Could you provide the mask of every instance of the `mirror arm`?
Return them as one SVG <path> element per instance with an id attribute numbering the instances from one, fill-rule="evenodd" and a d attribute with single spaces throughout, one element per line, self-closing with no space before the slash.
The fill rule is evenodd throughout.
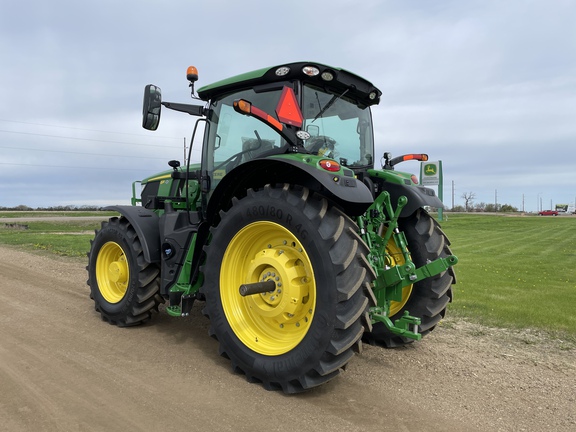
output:
<path id="1" fill-rule="evenodd" d="M 196 116 L 203 116 L 207 113 L 203 106 L 199 105 L 194 105 L 177 103 L 167 102 L 161 102 L 162 105 L 169 109 L 190 114 Z"/>

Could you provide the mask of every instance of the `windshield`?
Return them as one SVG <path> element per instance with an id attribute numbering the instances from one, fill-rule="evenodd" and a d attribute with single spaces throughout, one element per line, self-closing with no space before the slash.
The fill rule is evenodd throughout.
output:
<path id="1" fill-rule="evenodd" d="M 289 83 L 281 83 L 261 90 L 255 89 L 243 90 L 212 101 L 208 118 L 210 126 L 207 130 L 207 143 L 204 147 L 204 169 L 212 179 L 210 188 L 214 188 L 220 179 L 237 166 L 252 159 L 272 154 L 285 152 L 286 141 L 271 127 L 257 118 L 240 114 L 233 109 L 233 100 L 244 99 L 251 102 L 257 108 L 278 120 L 276 113 L 283 89 Z M 346 91 L 331 93 L 321 88 L 305 84 L 303 88 L 301 110 L 304 117 L 302 128 L 310 134 L 310 138 L 304 141 L 304 146 L 308 152 L 335 159 L 343 165 L 353 169 L 372 168 L 373 162 L 373 137 L 370 110 L 358 107 L 355 102 L 347 97 Z"/>
<path id="2" fill-rule="evenodd" d="M 351 168 L 372 167 L 373 161 L 373 140 L 371 116 L 368 108 L 362 109 L 346 97 L 346 92 L 338 93 L 328 93 L 323 89 L 305 84 L 303 94 L 302 112 L 305 118 L 304 123 L 304 129 L 312 136 L 304 142 L 306 149 L 312 153 L 332 158 Z"/>

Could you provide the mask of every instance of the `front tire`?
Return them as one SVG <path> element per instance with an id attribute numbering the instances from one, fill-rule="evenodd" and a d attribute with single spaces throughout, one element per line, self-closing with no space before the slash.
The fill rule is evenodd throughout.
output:
<path id="1" fill-rule="evenodd" d="M 445 315 L 448 303 L 452 301 L 452 285 L 455 281 L 455 274 L 452 267 L 439 274 L 403 288 L 402 301 L 390 303 L 390 319 L 393 321 L 401 317 L 405 311 L 409 311 L 410 315 L 421 318 L 420 333 L 424 336 L 431 332 Z M 423 209 L 419 209 L 408 218 L 399 219 L 399 228 L 405 234 L 411 258 L 417 268 L 440 257 L 446 257 L 452 255 L 449 241 L 437 222 Z M 364 340 L 368 343 L 388 347 L 398 347 L 413 342 L 413 340 L 390 333 L 383 323 L 375 323 L 372 332 L 365 333 Z M 391 238 L 386 249 L 395 265 L 401 265 L 405 261 Z"/>
<path id="2" fill-rule="evenodd" d="M 134 326 L 148 321 L 151 317 L 153 311 L 158 311 L 158 305 L 164 301 L 159 294 L 160 282 L 160 270 L 157 264 L 148 263 L 144 260 L 142 247 L 135 230 L 125 217 L 113 217 L 106 222 L 102 222 L 101 229 L 96 232 L 88 257 L 88 283 L 91 291 L 90 296 L 94 301 L 96 311 L 100 313 L 103 320 L 120 327 Z"/>
<path id="3" fill-rule="evenodd" d="M 205 313 L 210 319 L 210 334 L 220 342 L 220 354 L 231 360 L 233 370 L 245 374 L 249 382 L 261 382 L 266 389 L 295 393 L 317 386 L 334 378 L 360 348 L 362 334 L 369 323 L 366 312 L 372 304 L 367 295 L 374 275 L 365 258 L 367 248 L 357 234 L 354 222 L 320 196 L 311 194 L 306 188 L 296 189 L 286 185 L 282 188 L 267 187 L 258 191 L 249 190 L 246 198 L 233 200 L 233 205 L 226 213 L 222 212 L 220 224 L 213 229 L 204 269 L 206 282 L 202 289 L 206 299 Z M 273 291 L 244 296 L 239 293 L 239 285 L 272 280 L 277 284 Z"/>

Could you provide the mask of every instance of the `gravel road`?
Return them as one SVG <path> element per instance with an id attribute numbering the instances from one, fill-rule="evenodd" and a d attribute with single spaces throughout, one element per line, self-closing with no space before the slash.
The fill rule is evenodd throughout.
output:
<path id="1" fill-rule="evenodd" d="M 449 318 L 427 338 L 406 348 L 390 350 L 367 346 L 340 377 L 319 388 L 304 394 L 288 396 L 246 382 L 243 377 L 230 372 L 229 363 L 218 355 L 217 343 L 207 335 L 208 321 L 201 313 L 202 304 L 197 304 L 188 318 L 171 318 L 162 310 L 151 323 L 136 328 L 120 329 L 101 321 L 93 306 L 86 283 L 85 260 L 54 257 L 0 246 L 0 431 L 119 431 L 180 430 L 203 431 L 524 431 L 576 431 L 576 349 L 573 344 L 531 332 L 511 333 Z"/>

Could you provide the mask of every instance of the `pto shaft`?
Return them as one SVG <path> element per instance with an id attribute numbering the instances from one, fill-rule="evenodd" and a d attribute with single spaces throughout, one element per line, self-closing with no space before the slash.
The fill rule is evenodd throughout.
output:
<path id="1" fill-rule="evenodd" d="M 248 284 L 242 284 L 239 289 L 239 291 L 242 296 L 246 296 L 250 295 L 257 294 L 274 291 L 277 284 L 272 280 L 266 280 L 268 281 L 259 282 Z"/>

